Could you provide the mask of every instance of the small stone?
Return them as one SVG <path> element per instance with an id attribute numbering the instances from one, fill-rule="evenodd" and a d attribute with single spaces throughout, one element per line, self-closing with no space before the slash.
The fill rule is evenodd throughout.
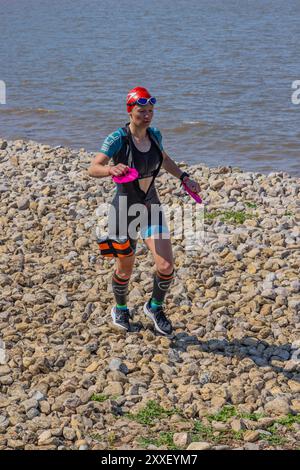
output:
<path id="1" fill-rule="evenodd" d="M 26 412 L 33 408 L 37 408 L 38 406 L 38 401 L 34 398 L 30 398 L 32 399 L 25 400 L 22 404 Z"/>
<path id="2" fill-rule="evenodd" d="M 226 431 L 228 429 L 228 425 L 226 423 L 215 421 L 214 420 L 211 424 L 213 429 L 217 431 Z"/>
<path id="3" fill-rule="evenodd" d="M 64 438 L 71 441 L 75 439 L 76 438 L 76 434 L 74 430 L 74 429 L 66 427 L 63 430 L 63 434 Z"/>
<path id="4" fill-rule="evenodd" d="M 244 447 L 245 450 L 249 450 L 256 451 L 260 449 L 260 448 L 259 444 L 255 444 L 250 442 L 247 442 Z"/>
<path id="5" fill-rule="evenodd" d="M 123 387 L 121 383 L 117 382 L 112 382 L 103 390 L 103 394 L 105 395 L 112 396 L 119 396 L 123 395 Z"/>
<path id="6" fill-rule="evenodd" d="M 9 425 L 9 419 L 3 415 L 0 415 L 0 432 L 3 433 L 4 433 L 7 428 Z"/>
<path id="7" fill-rule="evenodd" d="M 67 297 L 67 294 L 65 293 L 61 293 L 57 294 L 54 300 L 55 305 L 62 307 L 65 307 L 70 306 L 71 303 L 70 302 Z"/>
<path id="8" fill-rule="evenodd" d="M 275 290 L 271 289 L 266 289 L 262 291 L 261 296 L 265 298 L 269 298 L 270 299 L 275 300 L 276 296 L 276 294 Z"/>
<path id="9" fill-rule="evenodd" d="M 19 210 L 25 210 L 29 208 L 30 204 L 30 198 L 28 197 L 22 197 L 17 200 L 17 206 Z"/>
<path id="10" fill-rule="evenodd" d="M 88 246 L 89 246 L 90 242 L 88 238 L 84 237 L 79 237 L 75 242 L 75 248 L 78 250 L 80 250 Z"/>
<path id="11" fill-rule="evenodd" d="M 181 447 L 185 447 L 191 443 L 191 438 L 189 434 L 184 432 L 182 433 L 174 433 L 173 437 L 173 441 L 176 446 Z"/>
<path id="12" fill-rule="evenodd" d="M 95 372 L 98 368 L 99 367 L 99 363 L 94 361 L 95 362 L 93 362 L 86 368 L 86 372 L 91 373 Z"/>
<path id="13" fill-rule="evenodd" d="M 231 450 L 231 447 L 228 445 L 217 445 L 219 446 L 215 446 L 211 449 L 218 451 L 229 450 Z"/>
<path id="14" fill-rule="evenodd" d="M 300 399 L 294 399 L 293 401 L 292 399 L 291 406 L 294 413 L 300 414 Z"/>
<path id="15" fill-rule="evenodd" d="M 212 445 L 210 443 L 206 442 L 192 442 L 187 448 L 187 450 L 207 450 L 211 449 Z"/>
<path id="16" fill-rule="evenodd" d="M 257 268 L 255 264 L 254 263 L 250 263 L 247 268 L 247 272 L 250 274 L 256 274 L 257 270 Z"/>
<path id="17" fill-rule="evenodd" d="M 7 443 L 7 447 L 10 448 L 17 450 L 25 449 L 24 448 L 25 443 L 21 440 L 13 439 L 8 439 Z"/>
<path id="18" fill-rule="evenodd" d="M 298 280 L 296 280 L 291 282 L 291 286 L 292 292 L 296 293 L 300 292 L 300 281 Z"/>
<path id="19" fill-rule="evenodd" d="M 47 442 L 51 439 L 52 435 L 51 430 L 46 430 L 41 433 L 38 438 L 38 444 L 41 445 Z"/>
<path id="20" fill-rule="evenodd" d="M 226 403 L 226 398 L 221 396 L 220 396 L 217 395 L 212 397 L 211 402 L 212 407 L 220 408 L 223 407 Z"/>
<path id="21" fill-rule="evenodd" d="M 48 415 L 50 413 L 51 409 L 51 407 L 48 401 L 41 401 L 41 404 L 40 402 L 39 406 L 41 413 Z"/>
<path id="22" fill-rule="evenodd" d="M 215 180 L 217 181 L 213 181 L 210 186 L 214 191 L 216 191 L 220 189 L 224 186 L 225 183 L 224 180 Z"/>
<path id="23" fill-rule="evenodd" d="M 243 420 L 241 419 L 234 419 L 231 423 L 231 427 L 233 431 L 238 432 L 246 429 L 246 426 Z"/>
<path id="24" fill-rule="evenodd" d="M 260 418 L 257 423 L 257 427 L 258 425 L 260 429 L 264 429 L 269 427 L 273 425 L 275 421 L 275 418 L 271 418 L 268 417 L 264 418 Z"/>
<path id="25" fill-rule="evenodd" d="M 289 388 L 290 388 L 293 393 L 300 393 L 300 383 L 294 380 L 289 380 L 288 383 Z"/>
<path id="26" fill-rule="evenodd" d="M 113 371 L 119 371 L 123 373 L 124 374 L 128 374 L 128 369 L 126 365 L 122 363 L 122 362 L 120 359 L 116 358 L 113 359 L 112 359 L 109 365 L 110 370 Z"/>
<path id="27" fill-rule="evenodd" d="M 36 391 L 32 398 L 36 399 L 39 403 L 40 401 L 45 399 L 45 395 L 39 391 Z"/>
<path id="28" fill-rule="evenodd" d="M 258 431 L 254 431 L 250 430 L 244 433 L 243 438 L 245 442 L 254 442 L 258 440 L 260 436 L 260 433 Z"/>
<path id="29" fill-rule="evenodd" d="M 0 149 L 0 150 L 4 150 L 6 149 L 8 145 L 7 141 L 3 140 L 2 142 L 1 140 Z"/>
<path id="30" fill-rule="evenodd" d="M 79 449 L 82 447 L 87 447 L 88 449 L 87 441 L 83 439 L 79 439 L 81 440 L 77 440 L 75 443 L 75 446 L 80 450 L 87 450 L 85 449 Z"/>
<path id="31" fill-rule="evenodd" d="M 27 411 L 26 415 L 29 420 L 30 420 L 40 415 L 40 414 L 39 410 L 35 408 L 32 408 L 28 411 Z"/>

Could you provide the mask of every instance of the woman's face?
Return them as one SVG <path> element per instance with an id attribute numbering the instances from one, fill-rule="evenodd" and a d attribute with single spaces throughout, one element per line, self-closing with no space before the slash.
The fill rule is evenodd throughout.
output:
<path id="1" fill-rule="evenodd" d="M 152 104 L 148 103 L 148 104 L 143 106 L 139 105 L 134 106 L 130 114 L 131 118 L 135 125 L 140 126 L 149 126 L 153 117 L 154 108 Z"/>

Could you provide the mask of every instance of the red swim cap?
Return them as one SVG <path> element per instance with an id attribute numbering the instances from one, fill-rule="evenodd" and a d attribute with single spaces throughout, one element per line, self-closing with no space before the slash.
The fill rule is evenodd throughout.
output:
<path id="1" fill-rule="evenodd" d="M 142 87 L 136 87 L 129 91 L 126 101 L 127 107 L 127 111 L 129 114 L 132 110 L 133 108 L 132 104 L 130 107 L 130 103 L 134 103 L 138 98 L 151 98 L 151 96 L 147 89 Z"/>

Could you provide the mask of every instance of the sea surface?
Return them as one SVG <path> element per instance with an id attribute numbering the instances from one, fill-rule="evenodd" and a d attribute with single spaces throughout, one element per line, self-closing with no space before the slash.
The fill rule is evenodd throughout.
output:
<path id="1" fill-rule="evenodd" d="M 272 171 L 285 171 L 294 176 L 300 176 L 300 105 L 292 102 L 293 82 L 300 79 L 300 2 L 296 0 L 277 1 L 248 0 L 50 0 L 0 0 L 0 79 L 6 85 L 6 104 L 0 104 L 0 137 L 10 139 L 24 138 L 46 143 L 97 152 L 106 136 L 128 121 L 125 104 L 126 93 L 135 86 L 146 86 L 157 99 L 152 125 L 161 129 L 165 151 L 174 159 L 192 164 L 204 163 L 210 166 L 229 165 L 267 174 Z"/>

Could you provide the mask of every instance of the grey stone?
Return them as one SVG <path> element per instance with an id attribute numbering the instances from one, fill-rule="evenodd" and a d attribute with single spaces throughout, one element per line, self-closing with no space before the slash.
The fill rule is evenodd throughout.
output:
<path id="1" fill-rule="evenodd" d="M 123 373 L 124 374 L 128 374 L 129 371 L 128 370 L 127 366 L 124 364 L 123 364 L 121 360 L 117 358 L 113 358 L 115 359 L 112 359 L 109 365 L 110 370 L 113 371 L 119 371 Z"/>

